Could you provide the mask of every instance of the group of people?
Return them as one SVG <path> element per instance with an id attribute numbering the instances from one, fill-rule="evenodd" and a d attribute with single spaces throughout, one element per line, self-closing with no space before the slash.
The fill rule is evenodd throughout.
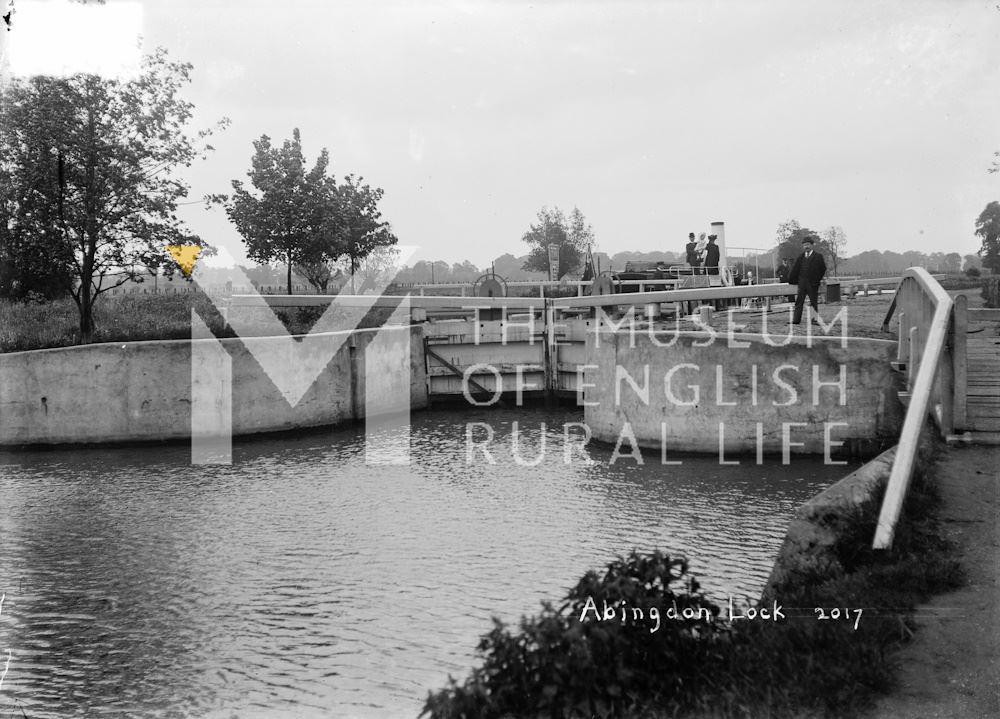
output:
<path id="1" fill-rule="evenodd" d="M 797 285 L 797 291 L 794 298 L 793 324 L 800 324 L 806 299 L 818 315 L 818 295 L 821 283 L 826 273 L 826 263 L 821 253 L 815 251 L 816 236 L 809 235 L 802 239 L 803 252 L 793 261 L 786 258 L 777 271 L 778 281 Z M 719 275 L 720 251 L 716 243 L 717 235 L 709 235 L 701 234 L 700 240 L 696 240 L 695 233 L 691 232 L 685 248 L 687 264 L 692 267 L 693 275 Z M 793 301 L 793 295 L 788 295 L 789 301 Z M 752 285 L 752 277 L 747 283 Z"/>
<path id="2" fill-rule="evenodd" d="M 713 234 L 706 236 L 705 232 L 701 234 L 700 240 L 695 240 L 695 235 L 692 231 L 689 235 L 689 240 L 686 246 L 686 263 L 693 268 L 693 274 L 705 275 L 719 275 L 720 255 L 720 249 L 716 243 L 717 235 Z"/>

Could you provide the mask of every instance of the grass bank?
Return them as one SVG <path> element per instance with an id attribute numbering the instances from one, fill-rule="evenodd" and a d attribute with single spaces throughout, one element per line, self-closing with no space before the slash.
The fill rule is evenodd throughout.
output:
<path id="1" fill-rule="evenodd" d="M 728 621 L 728 606 L 718 607 L 707 601 L 682 561 L 660 555 L 633 555 L 610 565 L 602 576 L 589 572 L 557 608 L 546 604 L 538 616 L 524 619 L 515 631 L 499 625 L 479 643 L 482 664 L 469 678 L 430 695 L 424 713 L 433 719 L 528 717 L 625 717 L 629 719 L 665 719 L 669 717 L 784 718 L 855 716 L 893 686 L 893 649 L 908 640 L 914 629 L 912 611 L 929 596 L 958 586 L 963 577 L 933 513 L 937 497 L 927 464 L 914 478 L 892 551 L 874 552 L 871 545 L 884 487 L 844 521 L 831 560 L 798 570 L 772 589 L 785 617 L 784 621 Z M 649 632 L 648 619 L 652 606 L 710 607 L 708 614 L 688 621 L 663 621 L 665 629 Z M 601 611 L 605 604 L 644 610 L 647 621 L 640 627 L 629 621 L 598 621 L 585 602 L 590 596 Z M 820 620 L 817 607 L 831 619 Z"/>
<path id="2" fill-rule="evenodd" d="M 195 309 L 217 337 L 237 337 L 208 297 L 199 291 L 177 295 L 127 295 L 102 297 L 94 307 L 95 328 L 93 343 L 191 339 L 191 310 Z M 14 303 L 0 299 L 0 352 L 12 352 L 72 346 L 80 343 L 78 309 L 69 298 L 45 303 Z M 324 327 L 317 326 L 317 321 L 323 313 L 321 308 L 304 307 L 275 310 L 285 327 L 291 334 L 306 334 L 315 326 L 318 331 L 374 327 L 380 325 L 389 311 L 376 309 L 364 316 L 350 317 L 344 312 L 339 312 L 324 321 Z M 265 336 L 272 333 L 261 315 L 255 319 L 251 310 L 240 310 L 247 313 L 248 325 L 240 334 L 244 336 Z"/>

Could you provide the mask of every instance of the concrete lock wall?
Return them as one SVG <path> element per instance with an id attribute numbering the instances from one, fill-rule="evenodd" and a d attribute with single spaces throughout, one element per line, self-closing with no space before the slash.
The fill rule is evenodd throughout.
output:
<path id="1" fill-rule="evenodd" d="M 0 446 L 183 439 L 191 435 L 192 340 L 103 344 L 0 355 Z M 292 407 L 243 343 L 281 360 L 289 353 L 287 338 L 210 339 L 193 341 L 213 345 L 215 359 L 201 365 L 203 372 L 194 372 L 194 380 L 218 383 L 219 374 L 212 371 L 212 365 L 222 365 L 219 343 L 232 360 L 232 433 L 238 435 L 337 424 L 364 416 L 366 362 L 377 374 L 403 370 L 392 361 L 393 351 L 410 336 L 409 382 L 411 407 L 420 408 L 427 406 L 427 383 L 422 347 L 423 327 L 416 326 L 317 334 L 310 354 L 318 357 L 321 371 L 299 402 Z M 289 357 L 282 364 L 289 374 L 303 369 Z M 354 350 L 349 341 L 333 351 L 346 335 L 353 335 Z"/>
<path id="2" fill-rule="evenodd" d="M 904 414 L 896 393 L 897 385 L 889 364 L 894 357 L 895 342 L 848 337 L 844 348 L 840 337 L 813 337 L 808 343 L 806 337 L 774 338 L 754 334 L 712 335 L 692 331 L 659 335 L 619 330 L 588 334 L 589 365 L 584 372 L 585 419 L 595 439 L 629 449 L 632 442 L 646 448 L 715 453 L 838 453 L 838 441 L 865 451 L 895 442 Z"/>
<path id="3" fill-rule="evenodd" d="M 836 546 L 848 532 L 856 531 L 861 507 L 868 501 L 880 498 L 879 491 L 889 480 L 898 449 L 894 446 L 813 497 L 797 509 L 793 516 L 761 597 L 762 605 L 781 599 L 777 592 L 782 585 L 816 581 L 817 576 L 833 577 L 843 572 L 844 568 L 837 556 Z M 917 458 L 917 467 L 928 467 L 941 445 L 936 428 L 928 418 L 922 429 Z"/>

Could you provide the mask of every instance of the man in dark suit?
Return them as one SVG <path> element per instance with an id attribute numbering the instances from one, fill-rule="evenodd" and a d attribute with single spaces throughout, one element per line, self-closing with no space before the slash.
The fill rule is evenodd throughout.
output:
<path id="1" fill-rule="evenodd" d="M 687 264 L 692 268 L 698 267 L 699 262 L 698 255 L 696 251 L 697 243 L 695 238 L 695 234 L 691 232 L 688 237 L 688 242 L 685 247 L 686 259 Z M 696 273 L 693 270 L 692 274 Z"/>
<path id="2" fill-rule="evenodd" d="M 818 295 L 820 284 L 826 272 L 825 260 L 822 255 L 814 250 L 815 236 L 807 236 L 802 240 L 803 252 L 796 260 L 789 277 L 789 282 L 797 285 L 797 290 L 793 320 L 793 324 L 800 324 L 805 300 L 807 296 L 813 309 L 818 316 Z"/>

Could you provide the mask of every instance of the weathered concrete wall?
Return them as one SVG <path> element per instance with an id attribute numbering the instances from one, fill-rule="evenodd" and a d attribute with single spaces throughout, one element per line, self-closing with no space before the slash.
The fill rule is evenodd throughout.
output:
<path id="1" fill-rule="evenodd" d="M 94 345 L 0 355 L 0 446 L 164 440 L 191 436 L 192 342 L 183 340 Z M 427 406 L 426 374 L 422 349 L 423 327 L 416 326 L 315 335 L 308 352 L 322 369 L 299 403 L 292 407 L 243 343 L 253 347 L 254 352 L 280 360 L 287 373 L 301 372 L 308 363 L 294 361 L 285 338 L 207 339 L 196 343 L 220 343 L 232 361 L 232 433 L 239 435 L 342 423 L 364 415 L 365 362 L 388 372 L 387 355 L 410 334 L 409 388 L 412 408 Z M 217 372 L 195 372 L 196 381 L 217 382 Z M 343 338 L 353 334 L 354 350 Z"/>
<path id="2" fill-rule="evenodd" d="M 801 576 L 815 577 L 817 572 L 832 577 L 838 573 L 838 560 L 834 553 L 834 547 L 858 508 L 872 497 L 880 484 L 888 480 L 897 450 L 894 446 L 817 495 L 796 510 L 762 595 L 762 603 L 775 599 L 775 587 Z"/>
<path id="3" fill-rule="evenodd" d="M 644 332 L 619 331 L 588 335 L 588 352 L 590 365 L 585 372 L 585 419 L 596 440 L 612 443 L 622 442 L 626 452 L 633 441 L 642 447 L 727 454 L 786 453 L 837 454 L 840 442 L 867 447 L 894 443 L 904 415 L 896 393 L 897 385 L 889 364 L 897 345 L 883 340 L 848 338 L 844 348 L 839 337 L 812 338 L 810 347 L 804 337 L 794 337 L 783 346 L 775 346 L 781 340 L 748 334 L 712 337 L 702 333 L 684 332 L 652 338 Z"/>
<path id="4" fill-rule="evenodd" d="M 817 581 L 817 577 L 834 578 L 844 570 L 836 554 L 836 546 L 846 532 L 857 531 L 860 507 L 877 495 L 880 485 L 888 483 L 898 447 L 892 447 L 815 496 L 796 510 L 763 592 L 761 602 L 765 605 L 775 599 L 780 600 L 776 589 L 783 585 Z M 936 428 L 928 418 L 922 429 L 917 458 L 917 467 L 928 466 L 941 445 Z"/>

